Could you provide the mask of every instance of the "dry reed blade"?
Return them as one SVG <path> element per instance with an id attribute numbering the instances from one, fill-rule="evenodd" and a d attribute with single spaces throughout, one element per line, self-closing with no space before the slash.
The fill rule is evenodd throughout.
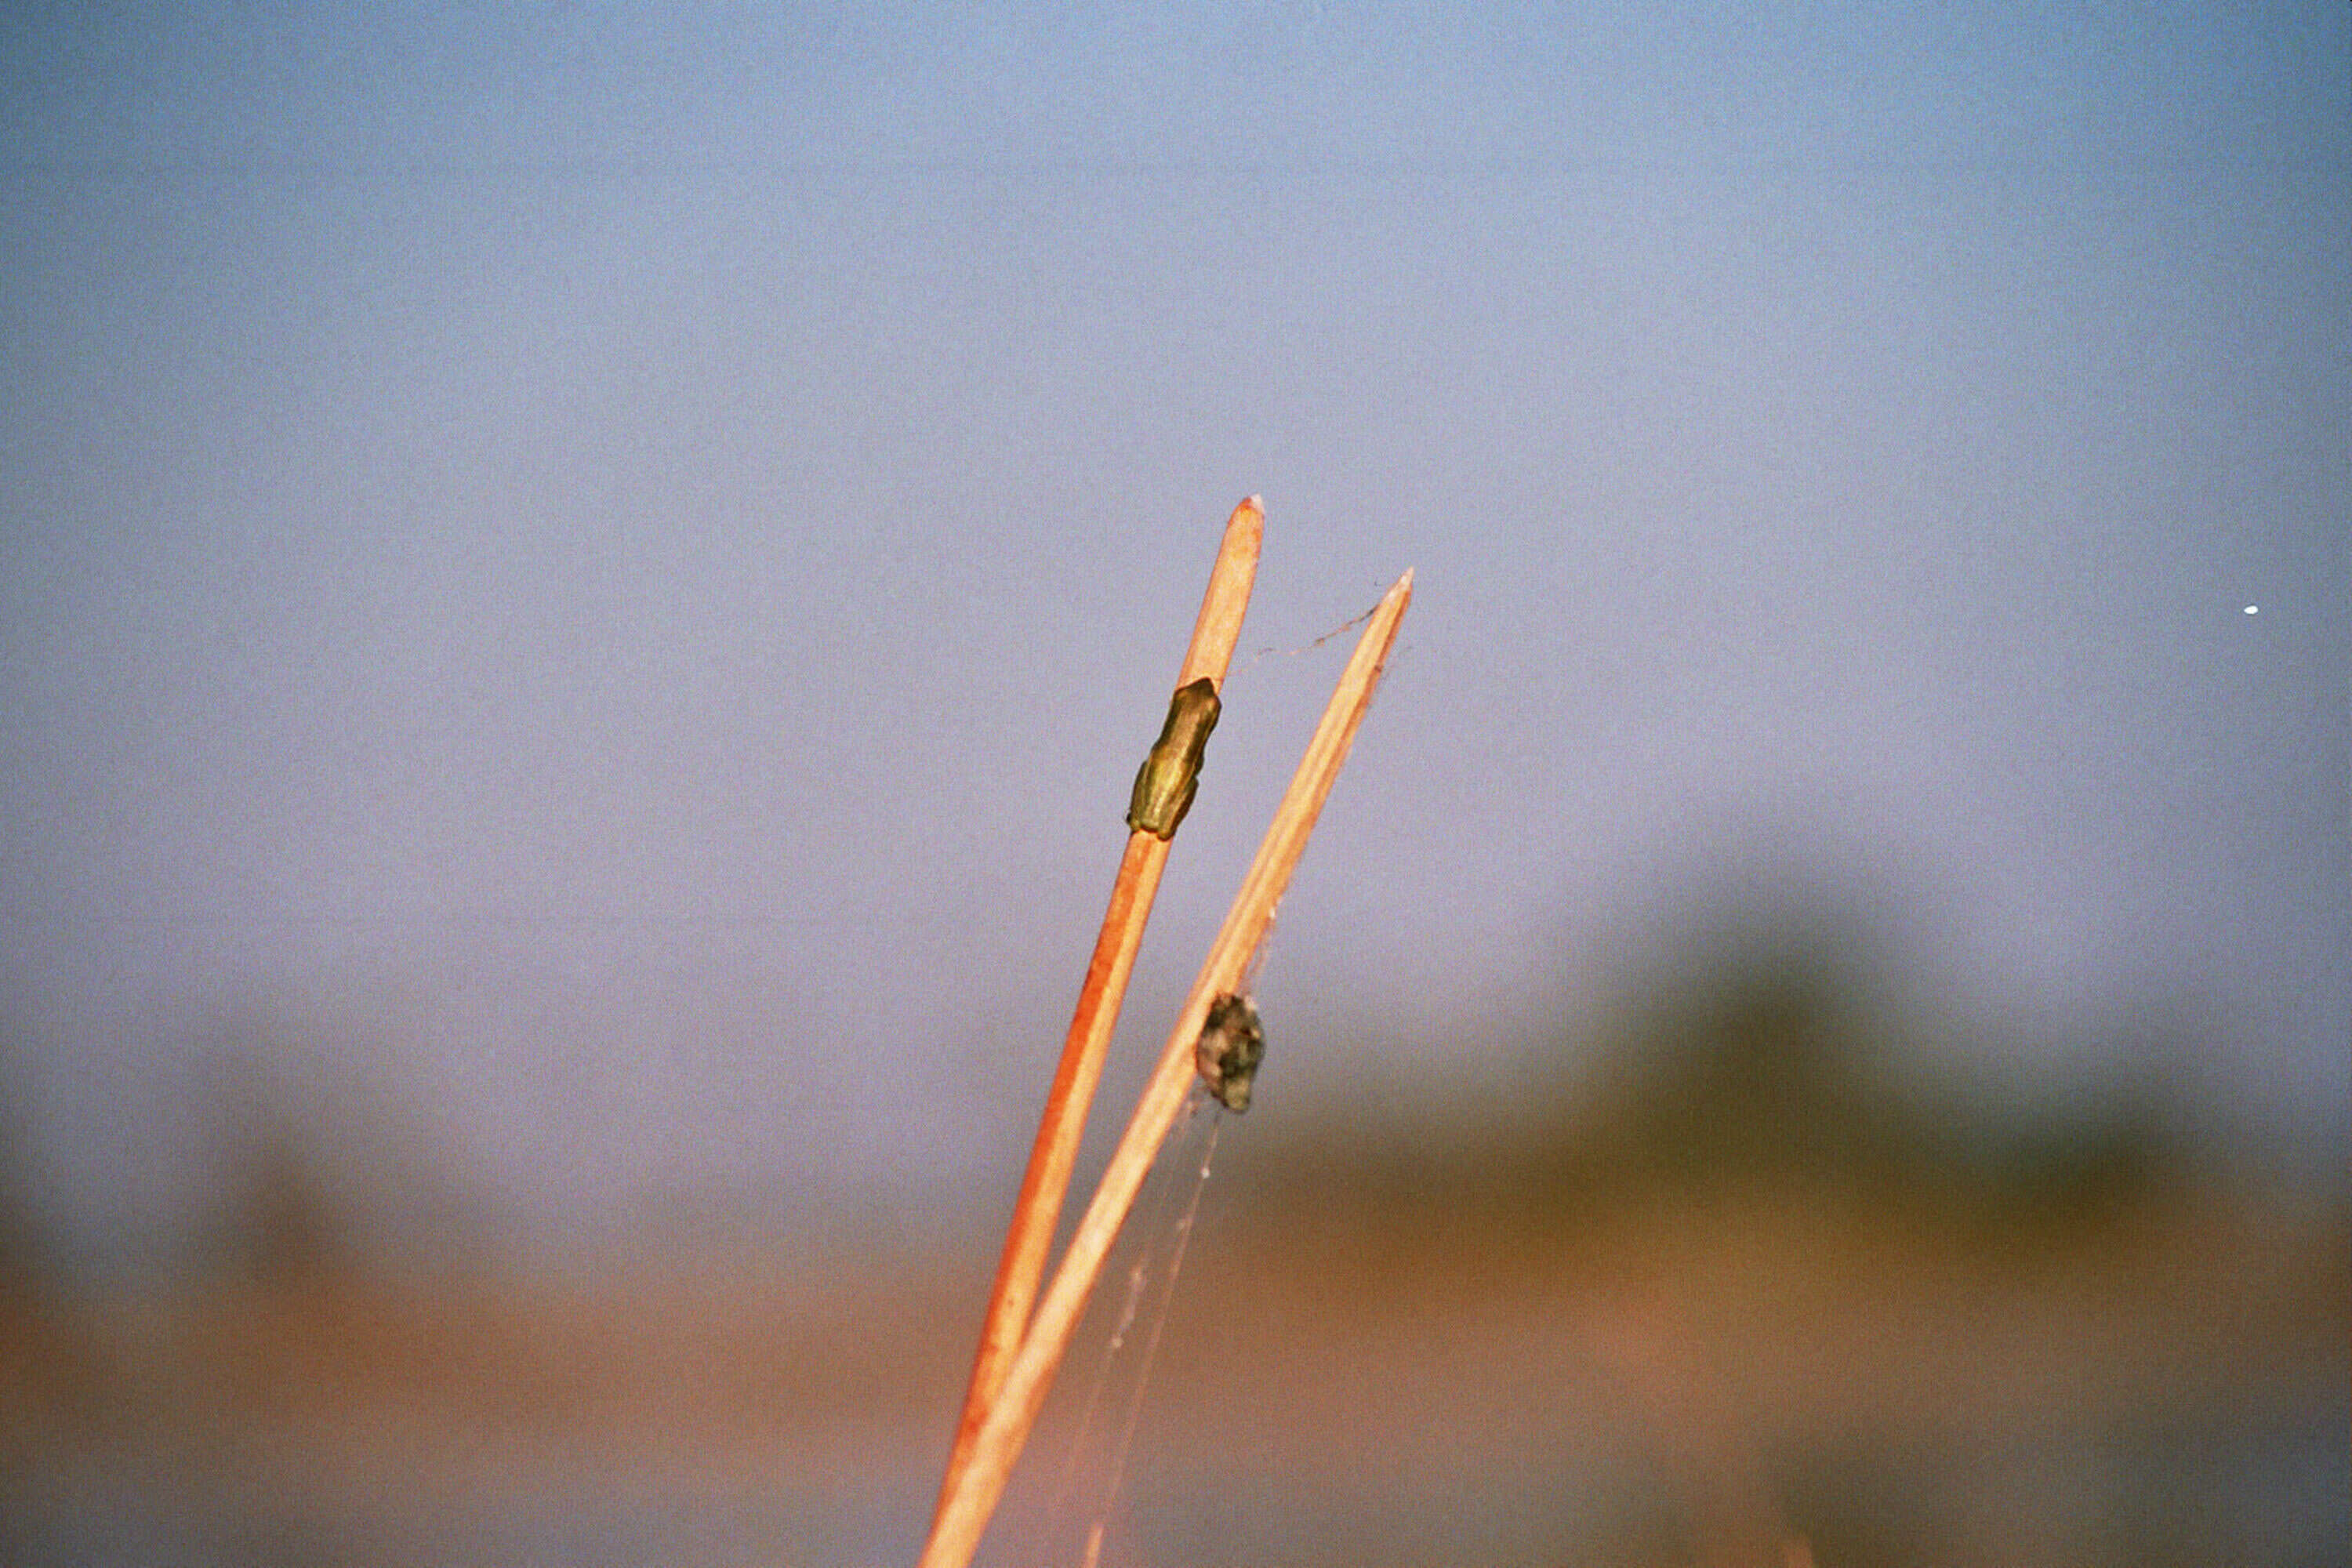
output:
<path id="1" fill-rule="evenodd" d="M 940 1496 L 940 1510 L 953 1493 L 1025 1329 L 1069 1180 L 1079 1139 L 1171 842 L 1140 829 L 1130 834 L 1055 1072 L 1010 1224 Z M 1262 542 L 1263 506 L 1254 495 L 1240 502 L 1229 519 L 1177 682 L 1179 689 L 1203 677 L 1222 688 L 1251 594 Z"/>
<path id="2" fill-rule="evenodd" d="M 1208 954 L 1139 1103 L 973 1442 L 955 1484 L 945 1491 L 919 1568 L 966 1568 L 1001 1495 L 1121 1224 L 1177 1115 L 1193 1072 L 1193 1047 L 1215 995 L 1237 987 L 1251 955 L 1261 942 L 1370 702 L 1412 593 L 1409 570 L 1381 602 L 1355 650 Z"/>

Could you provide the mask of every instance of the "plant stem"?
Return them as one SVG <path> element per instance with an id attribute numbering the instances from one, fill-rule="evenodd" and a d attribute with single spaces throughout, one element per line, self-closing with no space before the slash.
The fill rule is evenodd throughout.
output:
<path id="1" fill-rule="evenodd" d="M 957 1487 L 1027 1323 L 1068 1184 L 1083 1127 L 1171 842 L 1150 832 L 1131 832 L 1084 981 L 1008 1229 L 940 1495 L 941 1510 Z M 1222 688 L 1255 580 L 1263 531 L 1263 504 L 1254 495 L 1242 501 L 1230 516 L 1176 685 L 1180 689 L 1204 676 Z"/>
<path id="2" fill-rule="evenodd" d="M 1117 1234 L 1181 1107 L 1193 1072 L 1193 1047 L 1213 997 L 1238 985 L 1249 958 L 1262 942 L 1370 700 L 1411 595 L 1411 571 L 1389 591 L 1365 630 L 1265 837 L 1116 1151 L 970 1448 L 967 1462 L 944 1493 L 919 1568 L 965 1568 L 1000 1498 Z"/>

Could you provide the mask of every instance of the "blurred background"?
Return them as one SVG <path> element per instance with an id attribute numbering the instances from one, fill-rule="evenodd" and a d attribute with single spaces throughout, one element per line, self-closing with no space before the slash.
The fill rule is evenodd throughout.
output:
<path id="1" fill-rule="evenodd" d="M 1415 607 L 1265 958 L 1268 1065 L 1219 1149 L 1121 1484 L 1063 1512 L 1107 1523 L 1106 1563 L 2342 1563 L 2352 1553 L 2350 730 L 2352 15 L 2343 5 L 1345 7 L 1302 4 L 829 16 L 749 6 L 15 8 L 0 30 L 0 1558 L 28 1563 L 908 1563 L 919 1546 L 1011 1195 L 1223 519 L 1255 490 L 1269 519 L 1258 594 L 1098 1105 L 1096 1154 L 1123 1117 L 1346 654 L 1339 627 L 1412 565 Z M 1076 1561 L 1026 1475 L 988 1548 L 993 1562 Z M 1104 1467 L 1075 1412 L 1102 1358 L 1080 1352 L 1029 1468 Z"/>

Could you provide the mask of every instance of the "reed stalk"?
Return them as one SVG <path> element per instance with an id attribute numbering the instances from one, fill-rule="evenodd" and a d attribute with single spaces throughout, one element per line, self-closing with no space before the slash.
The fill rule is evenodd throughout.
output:
<path id="1" fill-rule="evenodd" d="M 1174 1121 L 1194 1072 L 1193 1047 L 1214 997 L 1239 986 L 1249 960 L 1262 942 L 1372 696 L 1411 595 L 1412 574 L 1409 570 L 1384 596 L 1361 637 L 1216 937 L 1105 1173 L 965 1455 L 965 1462 L 944 1490 L 919 1568 L 966 1568 L 1003 1489 L 1125 1216 Z"/>
<path id="2" fill-rule="evenodd" d="M 1140 829 L 1130 833 L 1055 1071 L 1007 1232 L 940 1493 L 940 1509 L 953 1495 L 1024 1331 L 1067 1188 L 1077 1145 L 1172 840 Z M 1240 502 L 1229 518 L 1176 684 L 1178 690 L 1204 677 L 1222 689 L 1251 594 L 1262 542 L 1264 515 L 1260 499 L 1254 495 Z"/>

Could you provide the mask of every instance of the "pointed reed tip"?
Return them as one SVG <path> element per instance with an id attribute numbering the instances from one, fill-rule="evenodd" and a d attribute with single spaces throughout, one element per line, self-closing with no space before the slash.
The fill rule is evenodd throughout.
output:
<path id="1" fill-rule="evenodd" d="M 1261 496 L 1253 494 L 1243 499 L 1234 509 L 1227 521 L 1225 531 L 1228 548 L 1233 548 L 1236 542 L 1244 542 L 1254 560 L 1258 540 L 1262 538 L 1265 523 L 1264 507 Z"/>

